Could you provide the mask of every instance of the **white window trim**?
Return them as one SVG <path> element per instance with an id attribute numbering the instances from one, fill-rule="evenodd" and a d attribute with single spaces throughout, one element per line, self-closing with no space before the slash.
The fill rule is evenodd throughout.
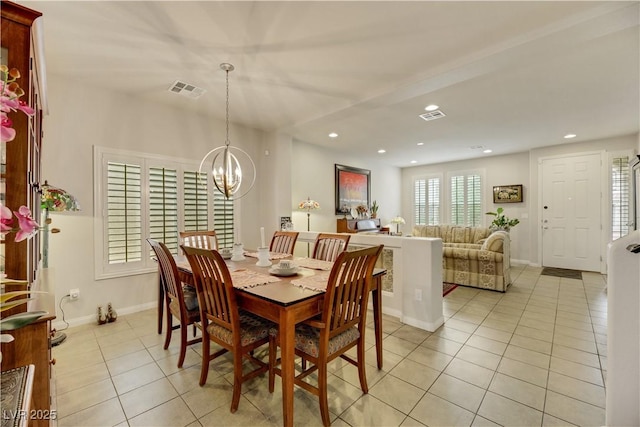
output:
<path id="1" fill-rule="evenodd" d="M 617 151 L 611 151 L 607 152 L 607 162 L 606 185 L 607 191 L 604 192 L 604 204 L 607 208 L 606 215 L 603 216 L 603 228 L 607 231 L 605 240 L 611 240 L 612 228 L 613 228 L 612 221 L 613 207 L 611 174 L 612 170 L 612 165 L 613 159 L 621 157 L 628 157 L 630 162 L 633 162 L 635 156 L 633 150 L 619 150 Z M 629 216 L 633 215 L 633 205 L 632 183 L 633 181 L 631 164 L 629 167 Z M 629 218 L 628 221 L 632 222 L 634 218 Z"/>
<path id="2" fill-rule="evenodd" d="M 481 168 L 482 169 L 473 169 L 454 171 L 447 172 L 446 176 L 446 180 L 443 184 L 445 191 L 444 203 L 442 208 L 447 215 L 443 217 L 443 224 L 453 224 L 453 220 L 451 216 L 452 195 L 451 194 L 451 177 L 454 176 L 465 175 L 463 176 L 472 175 L 479 175 L 481 180 L 481 212 L 486 212 L 487 187 L 486 174 L 485 169 Z M 487 223 L 486 218 L 483 218 L 478 226 L 488 226 Z"/>
<path id="3" fill-rule="evenodd" d="M 107 237 L 104 221 L 106 208 L 104 201 L 107 179 L 105 166 L 108 162 L 139 163 L 142 167 L 142 226 L 143 234 L 147 235 L 149 227 L 148 220 L 148 171 L 150 167 L 157 167 L 174 168 L 178 170 L 178 176 L 179 188 L 182 188 L 183 175 L 182 171 L 186 169 L 195 171 L 199 169 L 200 161 L 125 150 L 94 146 L 94 249 L 94 279 L 98 280 L 149 273 L 157 271 L 157 264 L 149 258 L 143 257 L 142 261 L 119 264 L 109 264 L 105 261 Z M 210 209 L 208 213 L 208 224 L 214 224 L 214 209 Z M 184 199 L 182 191 L 178 191 L 178 202 L 180 206 L 184 206 Z M 183 216 L 179 215 L 179 229 L 184 229 Z M 148 246 L 143 235 L 143 254 Z M 234 211 L 239 215 L 239 210 L 234 202 Z"/>

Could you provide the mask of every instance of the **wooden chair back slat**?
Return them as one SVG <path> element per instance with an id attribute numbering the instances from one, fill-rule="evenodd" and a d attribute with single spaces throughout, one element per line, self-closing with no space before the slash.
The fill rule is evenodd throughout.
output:
<path id="1" fill-rule="evenodd" d="M 299 234 L 298 232 L 282 231 L 276 231 L 273 236 L 270 245 L 270 252 L 285 253 L 293 255 L 294 248 Z"/>
<path id="2" fill-rule="evenodd" d="M 219 248 L 216 231 L 212 230 L 206 231 L 183 231 L 179 233 L 181 242 L 182 245 L 186 246 L 199 248 L 204 249 L 209 249 L 218 250 Z"/>
<path id="3" fill-rule="evenodd" d="M 230 273 L 222 257 L 218 252 L 213 250 L 190 247 L 182 245 L 182 248 L 188 259 L 194 275 L 201 308 L 201 315 L 210 321 L 231 330 L 237 330 L 239 326 L 237 315 L 237 306 Z"/>
<path id="4" fill-rule="evenodd" d="M 350 252 L 341 252 L 335 262 L 330 274 L 324 302 L 323 320 L 329 327 L 329 337 L 334 336 L 353 326 L 358 325 L 366 312 L 369 292 L 371 285 L 373 270 L 378 257 L 382 249 L 382 245 Z"/>
<path id="5" fill-rule="evenodd" d="M 314 246 L 312 258 L 327 261 L 335 261 L 340 253 L 346 250 L 349 241 L 351 236 L 347 234 L 321 233 L 317 236 Z"/>

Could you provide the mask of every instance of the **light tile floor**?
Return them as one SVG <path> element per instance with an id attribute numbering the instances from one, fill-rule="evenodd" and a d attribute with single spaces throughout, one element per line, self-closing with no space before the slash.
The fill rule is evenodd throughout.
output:
<path id="1" fill-rule="evenodd" d="M 581 280 L 542 276 L 540 268 L 513 266 L 514 283 L 505 294 L 459 286 L 444 299 L 445 325 L 433 334 L 408 326 L 389 316 L 384 317 L 384 369 L 376 369 L 372 329 L 368 330 L 367 372 L 369 395 L 361 394 L 356 368 L 338 359 L 331 365 L 329 405 L 334 426 L 514 426 L 605 425 L 606 333 L 607 308 L 604 276 L 586 272 Z M 59 426 L 282 426 L 280 390 L 278 386 L 273 394 L 268 393 L 266 376 L 257 378 L 244 385 L 239 409 L 234 415 L 229 412 L 233 364 L 227 356 L 211 364 L 207 385 L 199 387 L 200 344 L 189 347 L 183 369 L 177 369 L 177 336 L 168 350 L 162 350 L 163 336 L 156 334 L 156 310 L 118 317 L 117 322 L 100 326 L 86 325 L 69 329 L 67 341 L 53 350 L 57 363 L 54 368 Z M 317 398 L 298 388 L 295 393 L 295 425 L 321 425 Z"/>

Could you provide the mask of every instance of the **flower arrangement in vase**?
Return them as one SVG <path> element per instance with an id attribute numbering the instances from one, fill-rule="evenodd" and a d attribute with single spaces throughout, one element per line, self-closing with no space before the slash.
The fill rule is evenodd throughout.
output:
<path id="1" fill-rule="evenodd" d="M 364 205 L 361 204 L 356 207 L 356 211 L 357 211 L 359 217 L 362 218 L 366 217 L 367 211 L 368 213 L 368 208 Z"/>

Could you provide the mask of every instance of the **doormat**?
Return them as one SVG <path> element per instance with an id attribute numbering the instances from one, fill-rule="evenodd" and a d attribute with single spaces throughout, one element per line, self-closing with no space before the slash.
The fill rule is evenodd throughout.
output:
<path id="1" fill-rule="evenodd" d="M 451 292 L 455 289 L 456 289 L 458 285 L 451 283 L 443 283 L 443 297 L 450 293 Z"/>
<path id="2" fill-rule="evenodd" d="M 544 267 L 541 274 L 542 275 L 567 278 L 582 280 L 582 272 L 577 270 L 565 269 L 560 268 Z"/>

